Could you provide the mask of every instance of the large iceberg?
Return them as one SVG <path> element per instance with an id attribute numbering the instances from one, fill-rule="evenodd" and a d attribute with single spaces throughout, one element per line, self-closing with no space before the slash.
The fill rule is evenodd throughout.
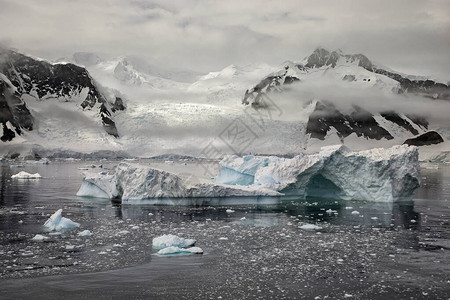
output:
<path id="1" fill-rule="evenodd" d="M 147 166 L 143 166 L 122 162 L 115 169 L 115 174 L 111 175 L 103 173 L 85 173 L 82 184 L 76 196 L 116 199 L 120 199 L 124 202 L 132 203 L 147 199 L 162 198 L 204 198 L 209 197 L 214 198 L 256 196 L 277 196 L 281 194 L 274 190 L 258 186 L 235 186 L 218 183 L 205 179 L 193 182 L 179 175 Z"/>
<path id="2" fill-rule="evenodd" d="M 215 199 L 219 198 L 254 197 L 261 199 L 267 196 L 325 197 L 329 198 L 376 201 L 392 201 L 410 198 L 419 185 L 420 171 L 417 148 L 405 145 L 384 149 L 376 149 L 354 152 L 343 145 L 323 147 L 319 153 L 308 155 L 302 154 L 289 159 L 273 156 L 227 156 L 220 162 L 221 170 L 214 181 L 203 179 L 193 182 L 179 175 L 147 166 L 143 166 L 124 162 L 117 166 L 113 175 L 105 173 L 85 173 L 78 195 L 114 199 L 120 199 L 124 202 L 132 203 L 148 199 L 163 199 L 156 203 L 163 204 L 171 199 L 208 198 Z"/>
<path id="3" fill-rule="evenodd" d="M 221 162 L 221 171 L 215 180 L 222 183 L 261 186 L 278 191 L 285 195 L 293 195 L 303 197 L 311 196 L 355 200 L 384 201 L 392 201 L 410 198 L 420 182 L 420 171 L 417 148 L 405 145 L 397 146 L 387 149 L 380 148 L 357 152 L 352 151 L 343 145 L 323 147 L 319 153 L 310 155 L 298 155 L 291 159 L 275 157 L 261 157 L 247 156 L 243 157 L 231 156 L 225 157 Z M 248 167 L 254 159 L 258 168 L 250 171 Z M 253 181 L 249 180 L 249 176 L 253 176 Z"/>

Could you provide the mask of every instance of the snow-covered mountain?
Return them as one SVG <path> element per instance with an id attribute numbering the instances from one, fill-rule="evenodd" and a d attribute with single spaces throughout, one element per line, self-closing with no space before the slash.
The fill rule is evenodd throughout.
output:
<path id="1" fill-rule="evenodd" d="M 162 66 L 158 63 L 128 56 L 105 59 L 95 53 L 79 52 L 54 64 L 9 50 L 2 50 L 0 62 L 0 135 L 3 145 L 0 155 L 65 153 L 105 151 L 146 157 L 170 153 L 195 156 L 206 156 L 208 147 L 216 150 L 217 157 L 232 153 L 287 154 L 317 151 L 321 146 L 342 143 L 356 150 L 362 150 L 374 147 L 390 147 L 434 130 L 445 138 L 440 151 L 448 151 L 450 124 L 435 124 L 428 118 L 399 109 L 408 105 L 413 95 L 431 107 L 448 98 L 448 87 L 422 78 L 413 78 L 378 66 L 362 55 L 350 55 L 318 49 L 302 62 L 286 62 L 276 67 L 261 63 L 242 66 L 231 65 L 223 69 L 200 76 L 196 73 Z M 434 134 L 428 134 L 408 143 L 428 144 L 442 141 Z M 244 135 L 233 137 L 233 133 Z"/>
<path id="2" fill-rule="evenodd" d="M 0 49 L 0 96 L 2 132 L 1 140 L 5 142 L 10 140 L 29 131 L 42 129 L 40 125 L 48 121 L 49 114 L 59 114 L 62 125 L 75 131 L 83 128 L 77 128 L 78 123 L 70 124 L 77 119 L 89 118 L 91 122 L 96 123 L 108 134 L 117 138 L 119 134 L 115 122 L 114 111 L 124 109 L 122 99 L 118 97 L 107 97 L 102 87 L 98 85 L 85 68 L 70 63 L 64 64 L 60 63 L 54 64 L 7 49 Z M 45 131 L 40 133 L 45 136 Z"/>
<path id="3" fill-rule="evenodd" d="M 309 107 L 313 106 L 313 110 L 309 115 L 305 133 L 312 139 L 326 140 L 331 135 L 337 134 L 342 143 L 345 138 L 353 136 L 376 140 L 391 140 L 395 138 L 404 139 L 418 135 L 427 131 L 430 124 L 428 120 L 422 116 L 412 113 L 408 114 L 396 110 L 397 104 L 391 102 L 388 106 L 384 106 L 380 98 L 385 98 L 391 101 L 395 101 L 392 95 L 414 95 L 431 99 L 450 99 L 450 89 L 447 85 L 430 80 L 413 78 L 378 66 L 370 61 L 367 57 L 361 54 L 345 54 L 340 51 L 329 51 L 322 48 L 318 48 L 300 63 L 286 62 L 281 69 L 267 76 L 252 88 L 246 91 L 242 103 L 251 106 L 256 109 L 264 109 L 271 103 L 277 105 L 270 98 L 276 92 L 296 91 L 298 96 L 311 97 L 308 103 Z M 377 110 L 370 110 L 365 107 L 373 108 L 378 105 L 369 104 L 362 98 L 369 97 L 375 93 L 379 101 Z M 315 88 L 318 93 L 311 93 L 310 88 Z M 340 93 L 347 96 L 344 102 Z M 407 101 L 405 97 L 402 101 Z"/>

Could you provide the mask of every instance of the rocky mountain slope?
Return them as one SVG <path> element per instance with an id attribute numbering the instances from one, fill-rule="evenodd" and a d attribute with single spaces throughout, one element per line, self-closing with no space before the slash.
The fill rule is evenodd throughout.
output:
<path id="1" fill-rule="evenodd" d="M 269 75 L 252 88 L 246 91 L 242 103 L 251 106 L 256 109 L 264 109 L 271 101 L 270 97 L 275 93 L 293 89 L 300 91 L 304 88 L 304 82 L 324 80 L 345 82 L 345 89 L 368 89 L 373 88 L 388 94 L 411 94 L 432 99 L 439 99 L 450 100 L 450 86 L 427 79 L 411 79 L 404 75 L 379 67 L 362 54 L 345 54 L 339 51 L 329 51 L 322 48 L 318 48 L 301 63 L 286 62 L 283 69 Z M 390 140 L 394 138 L 396 133 L 389 129 L 393 127 L 398 128 L 414 136 L 428 131 L 429 122 L 425 118 L 416 114 L 406 114 L 388 109 L 374 113 L 367 110 L 358 104 L 358 99 L 352 103 L 351 108 L 343 110 L 335 104 L 333 96 L 327 99 L 312 99 L 314 108 L 308 119 L 305 133 L 314 139 L 325 140 L 330 133 L 335 131 L 339 137 L 343 139 L 353 134 L 359 137 L 377 140 L 385 139 Z"/>
<path id="2" fill-rule="evenodd" d="M 0 119 L 3 129 L 2 141 L 11 141 L 16 135 L 20 135 L 25 130 L 32 131 L 36 123 L 28 107 L 35 103 L 26 103 L 31 101 L 42 102 L 55 101 L 59 103 L 74 103 L 84 111 L 96 111 L 96 116 L 106 132 L 115 137 L 119 136 L 114 119 L 114 111 L 124 108 L 121 98 L 108 100 L 102 92 L 99 86 L 85 68 L 70 63 L 64 64 L 54 64 L 19 53 L 9 49 L 0 49 L 0 104 L 2 108 Z"/>

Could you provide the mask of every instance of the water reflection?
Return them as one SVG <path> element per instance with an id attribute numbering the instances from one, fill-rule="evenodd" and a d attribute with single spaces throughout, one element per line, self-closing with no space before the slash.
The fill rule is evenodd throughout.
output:
<path id="1" fill-rule="evenodd" d="M 333 225 L 366 227 L 414 229 L 420 226 L 420 214 L 414 211 L 414 201 L 402 202 L 379 202 L 336 200 L 331 200 L 320 198 L 296 199 L 278 199 L 278 204 L 270 204 L 270 205 L 255 203 L 243 205 L 195 206 L 167 206 L 145 205 L 130 205 L 113 202 L 108 200 L 88 199 L 84 198 L 82 202 L 82 210 L 84 215 L 90 218 L 100 218 L 111 217 L 122 220 L 128 219 L 146 222 L 171 223 L 217 221 L 222 220 L 253 226 L 274 226 L 286 221 L 314 223 L 328 223 Z M 227 212 L 228 208 L 233 208 L 233 212 Z"/>

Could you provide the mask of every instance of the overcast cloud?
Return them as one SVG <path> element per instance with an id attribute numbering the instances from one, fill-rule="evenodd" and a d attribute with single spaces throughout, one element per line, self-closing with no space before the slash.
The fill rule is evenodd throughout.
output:
<path id="1" fill-rule="evenodd" d="M 0 41 L 23 52 L 50 59 L 68 56 L 77 51 L 90 51 L 112 56 L 125 55 L 137 55 L 158 60 L 165 63 L 203 71 L 217 70 L 232 63 L 242 65 L 258 62 L 278 64 L 286 60 L 300 60 L 319 46 L 331 49 L 341 49 L 347 53 L 363 53 L 373 60 L 405 73 L 429 76 L 450 82 L 450 1 L 445 0 L 357 1 L 282 1 L 261 0 L 217 1 L 176 1 L 74 0 L 0 0 Z"/>

